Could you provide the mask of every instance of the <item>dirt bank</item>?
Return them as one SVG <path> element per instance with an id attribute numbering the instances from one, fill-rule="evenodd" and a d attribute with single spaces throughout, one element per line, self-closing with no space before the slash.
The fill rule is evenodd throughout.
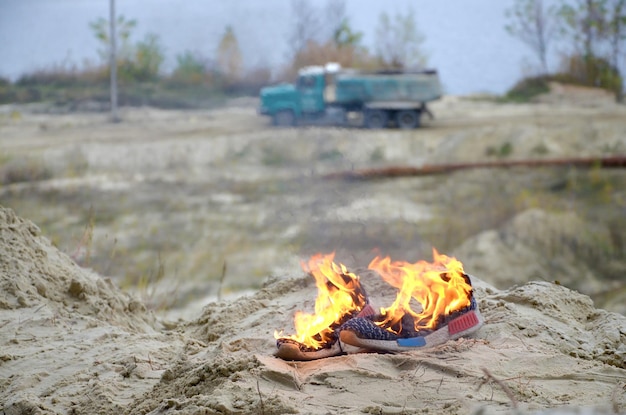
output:
<path id="1" fill-rule="evenodd" d="M 311 306 L 315 295 L 313 279 L 301 274 L 268 283 L 253 296 L 208 304 L 197 317 L 174 326 L 164 326 L 138 301 L 99 276 L 76 265 L 70 258 L 53 247 L 34 224 L 20 218 L 8 209 L 0 208 L 0 411 L 7 415 L 87 413 L 165 414 L 208 414 L 361 413 L 392 414 L 425 412 L 440 413 L 503 413 L 517 405 L 521 412 L 570 413 L 612 413 L 626 410 L 626 317 L 594 308 L 589 297 L 549 282 L 534 282 L 506 290 L 499 290 L 473 276 L 476 298 L 487 323 L 475 336 L 450 342 L 431 350 L 393 355 L 361 354 L 335 357 L 312 362 L 290 363 L 271 356 L 275 348 L 272 332 L 276 329 L 292 330 L 293 311 Z M 362 280 L 375 305 L 386 304 L 394 292 L 375 275 L 362 271 Z"/>

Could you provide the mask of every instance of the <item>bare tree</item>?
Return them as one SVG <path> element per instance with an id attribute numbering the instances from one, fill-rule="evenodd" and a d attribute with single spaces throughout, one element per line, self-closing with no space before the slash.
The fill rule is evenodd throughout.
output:
<path id="1" fill-rule="evenodd" d="M 341 30 L 342 26 L 347 20 L 345 0 L 328 0 L 324 12 L 324 28 L 323 33 L 324 39 L 321 40 L 324 42 L 335 39 L 338 31 Z"/>
<path id="2" fill-rule="evenodd" d="M 346 11 L 346 4 L 345 0 L 328 0 L 325 7 L 316 7 L 308 0 L 292 0 L 291 3 L 293 24 L 289 38 L 290 47 L 290 51 L 292 58 L 305 50 L 310 41 L 319 45 L 336 40 L 338 32 L 349 26 Z"/>
<path id="3" fill-rule="evenodd" d="M 406 14 L 398 13 L 391 18 L 386 12 L 381 12 L 376 32 L 376 48 L 379 59 L 384 66 L 399 69 L 424 66 L 426 62 L 426 57 L 422 50 L 422 45 L 425 39 L 423 35 L 418 31 L 415 19 L 415 11 L 410 7 Z"/>
<path id="4" fill-rule="evenodd" d="M 623 50 L 624 43 L 626 42 L 626 0 L 609 0 L 608 4 L 609 19 L 607 31 L 607 35 L 610 46 L 610 64 L 619 72 L 621 72 L 621 81 L 616 92 L 616 99 L 619 103 L 624 101 L 624 72 L 626 72 L 626 59 Z M 620 71 L 620 66 L 622 70 Z"/>
<path id="5" fill-rule="evenodd" d="M 114 122 L 119 122 L 120 118 L 118 113 L 117 92 L 117 64 L 116 47 L 115 4 L 115 0 L 110 0 L 110 90 L 111 112 L 111 120 Z"/>
<path id="6" fill-rule="evenodd" d="M 607 21 L 606 18 L 606 0 L 575 0 L 564 3 L 561 7 L 559 13 L 564 24 L 562 28 L 565 34 L 572 39 L 574 47 L 579 54 L 589 59 L 602 55 L 602 42 L 605 38 Z"/>
<path id="7" fill-rule="evenodd" d="M 609 14 L 607 29 L 607 39 L 610 45 L 610 63 L 616 68 L 620 68 L 620 58 L 624 58 L 622 49 L 626 40 L 626 0 L 609 0 L 607 6 L 607 10 Z"/>
<path id="8" fill-rule="evenodd" d="M 506 10 L 506 15 L 510 22 L 505 27 L 509 34 L 516 37 L 532 49 L 540 62 L 542 70 L 544 74 L 548 73 L 548 68 L 547 57 L 550 44 L 553 40 L 557 32 L 557 11 L 555 7 L 546 7 L 543 0 L 517 0 L 511 9 Z"/>
<path id="9" fill-rule="evenodd" d="M 291 0 L 291 4 L 293 24 L 289 37 L 289 51 L 292 58 L 305 49 L 308 42 L 318 40 L 320 36 L 322 26 L 319 10 L 310 4 L 308 0 Z"/>
<path id="10" fill-rule="evenodd" d="M 620 72 L 620 67 L 623 63 L 623 47 L 626 40 L 626 0 L 570 0 L 561 6 L 560 13 L 564 23 L 564 30 L 572 41 L 574 49 L 578 55 L 584 81 L 591 85 L 595 85 L 614 90 L 618 101 L 623 100 L 623 77 Z"/>

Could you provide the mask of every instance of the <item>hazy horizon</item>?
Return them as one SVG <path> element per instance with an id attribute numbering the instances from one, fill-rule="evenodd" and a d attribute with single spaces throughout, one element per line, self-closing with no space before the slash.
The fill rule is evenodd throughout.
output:
<path id="1" fill-rule="evenodd" d="M 428 66 L 438 69 L 446 92 L 452 94 L 465 94 L 482 92 L 503 93 L 522 77 L 538 66 L 532 53 L 520 41 L 506 34 L 504 13 L 514 0 L 449 0 L 443 3 L 420 0 L 397 0 L 390 6 L 375 0 L 346 0 L 347 15 L 354 29 L 364 33 L 363 44 L 374 51 L 375 29 L 381 12 L 405 12 L 410 5 L 415 11 L 418 29 L 425 37 L 423 48 L 428 57 Z M 237 0 L 228 2 L 193 0 L 184 1 L 160 0 L 137 0 L 126 2 L 117 0 L 117 14 L 138 22 L 132 41 L 140 40 L 149 32 L 159 36 L 166 53 L 165 70 L 172 70 L 177 54 L 189 49 L 209 58 L 213 55 L 226 26 L 233 26 L 247 67 L 262 65 L 276 67 L 285 63 L 287 52 L 287 38 L 290 28 L 291 2 L 287 0 Z M 101 17 L 108 18 L 109 2 L 105 0 L 0 0 L 0 75 L 15 81 L 22 74 L 59 65 L 76 65 L 80 67 L 87 61 L 98 63 L 98 44 L 89 28 L 89 23 Z M 324 6 L 326 1 L 311 1 L 315 5 Z"/>

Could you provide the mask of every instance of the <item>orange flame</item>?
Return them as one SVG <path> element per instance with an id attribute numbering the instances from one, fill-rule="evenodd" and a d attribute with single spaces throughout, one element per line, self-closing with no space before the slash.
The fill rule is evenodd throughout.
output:
<path id="1" fill-rule="evenodd" d="M 284 336 L 282 331 L 273 333 L 276 339 L 285 338 L 294 340 L 311 348 L 318 349 L 322 348 L 334 340 L 333 335 L 334 329 L 363 308 L 366 304 L 365 294 L 361 287 L 358 275 L 349 272 L 343 264 L 333 263 L 334 253 L 324 255 L 318 253 L 309 259 L 308 264 L 302 264 L 303 269 L 315 278 L 318 294 L 315 304 L 315 314 L 308 314 L 300 311 L 296 312 L 294 319 L 296 334 L 288 337 Z"/>
<path id="2" fill-rule="evenodd" d="M 402 324 L 407 324 L 406 315 L 412 317 L 415 332 L 421 329 L 435 329 L 439 318 L 460 310 L 470 305 L 472 288 L 467 277 L 464 272 L 462 263 L 456 259 L 439 253 L 433 248 L 433 263 L 422 261 L 413 264 L 403 261 L 391 261 L 389 257 L 383 258 L 377 257 L 370 263 L 368 268 L 377 271 L 385 281 L 399 290 L 394 302 L 389 308 L 381 308 L 381 316 L 375 323 L 388 331 L 399 333 L 403 330 Z M 417 312 L 412 309 L 410 303 L 413 298 L 423 307 L 421 311 Z"/>

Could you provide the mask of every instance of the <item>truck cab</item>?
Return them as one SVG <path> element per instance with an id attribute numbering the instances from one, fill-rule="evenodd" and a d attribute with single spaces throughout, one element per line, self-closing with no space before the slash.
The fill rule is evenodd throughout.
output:
<path id="1" fill-rule="evenodd" d="M 321 66 L 305 67 L 299 71 L 296 85 L 284 84 L 262 88 L 260 94 L 261 105 L 259 111 L 262 114 L 271 116 L 274 125 L 283 126 L 296 125 L 296 120 L 320 118 L 324 116 L 326 108 L 324 93 L 327 86 L 326 80 L 328 75 L 328 70 Z"/>

